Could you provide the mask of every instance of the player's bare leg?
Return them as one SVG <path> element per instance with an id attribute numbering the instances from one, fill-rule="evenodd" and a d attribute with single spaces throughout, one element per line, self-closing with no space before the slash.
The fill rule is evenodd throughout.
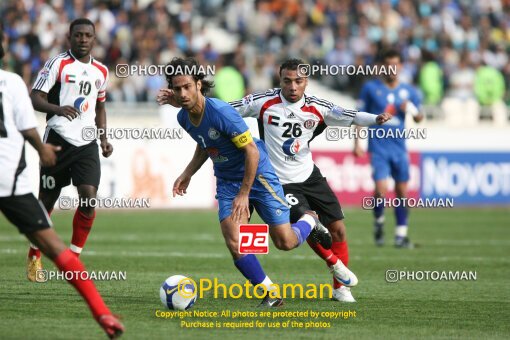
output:
<path id="1" fill-rule="evenodd" d="M 300 245 L 299 240 L 297 234 L 291 229 L 290 222 L 285 224 L 275 225 L 270 227 L 269 232 L 270 230 L 270 235 L 276 248 L 282 250 L 288 251 L 293 249 Z"/>
<path id="2" fill-rule="evenodd" d="M 384 242 L 383 231 L 385 218 L 384 215 L 384 208 L 383 204 L 379 203 L 373 208 L 375 221 L 374 222 L 374 234 L 375 242 L 377 246 L 383 246 Z M 387 180 L 386 179 L 382 180 L 375 181 L 375 189 L 374 198 L 384 198 L 387 193 Z"/>
<path id="3" fill-rule="evenodd" d="M 95 199 L 97 195 L 97 188 L 91 185 L 85 185 L 83 184 L 78 186 L 78 194 L 80 198 L 80 205 L 77 209 L 73 218 L 73 233 L 70 248 L 72 252 L 79 256 L 81 253 L 92 227 L 95 217 L 95 208 L 90 204 L 92 199 Z"/>
<path id="4" fill-rule="evenodd" d="M 238 223 L 234 223 L 230 215 L 228 217 L 221 221 L 220 225 L 221 227 L 222 234 L 224 238 L 226 245 L 234 260 L 235 261 L 243 256 L 239 253 L 238 241 L 239 243 L 239 230 Z M 244 224 L 248 223 L 248 217 L 243 215 L 241 224 Z"/>
<path id="5" fill-rule="evenodd" d="M 42 270 L 42 266 L 41 253 L 38 247 L 32 243 L 30 243 L 27 259 L 26 272 L 27 278 L 29 281 L 36 282 L 37 277 L 36 276 L 38 270 Z M 60 194 L 60 190 L 53 190 L 51 191 L 41 191 L 39 194 L 39 200 L 41 201 L 49 215 L 50 215 L 53 209 L 54 205 Z"/>
<path id="6" fill-rule="evenodd" d="M 64 244 L 52 228 L 48 228 L 27 235 L 27 238 L 34 244 L 47 256 L 54 262 L 58 269 L 64 272 L 82 272 L 86 270 L 81 262 Z M 101 297 L 94 284 L 90 279 L 84 280 L 78 275 L 67 282 L 74 286 L 87 303 L 95 319 L 110 338 L 117 338 L 123 333 L 124 327 L 117 318 L 113 316 Z"/>
<path id="7" fill-rule="evenodd" d="M 408 212 L 407 207 L 401 204 L 395 208 L 396 225 L 395 234 L 395 246 L 398 248 L 414 248 L 414 244 L 410 242 L 410 241 L 407 235 L 408 227 Z M 396 182 L 395 186 L 396 198 L 407 198 L 407 182 Z"/>

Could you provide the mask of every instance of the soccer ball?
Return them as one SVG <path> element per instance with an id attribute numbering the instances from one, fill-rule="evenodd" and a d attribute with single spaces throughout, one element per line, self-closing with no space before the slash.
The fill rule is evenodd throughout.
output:
<path id="1" fill-rule="evenodd" d="M 186 310 L 192 307 L 196 301 L 197 297 L 197 289 L 193 280 L 183 275 L 173 275 L 166 279 L 160 287 L 160 299 L 164 306 L 170 309 L 179 310 Z"/>

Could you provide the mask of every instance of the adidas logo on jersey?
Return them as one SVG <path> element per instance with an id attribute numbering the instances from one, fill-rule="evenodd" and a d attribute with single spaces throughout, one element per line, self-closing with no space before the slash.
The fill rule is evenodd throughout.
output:
<path id="1" fill-rule="evenodd" d="M 295 119 L 296 117 L 293 112 L 289 112 L 291 113 L 287 115 L 287 118 L 290 119 Z"/>

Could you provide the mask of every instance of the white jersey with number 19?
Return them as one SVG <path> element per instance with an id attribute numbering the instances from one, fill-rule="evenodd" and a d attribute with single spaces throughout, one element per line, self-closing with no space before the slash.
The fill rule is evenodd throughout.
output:
<path id="1" fill-rule="evenodd" d="M 47 114 L 46 118 L 48 129 L 52 129 L 72 145 L 79 146 L 89 144 L 90 140 L 83 139 L 83 127 L 95 127 L 95 115 L 96 101 L 104 102 L 106 98 L 106 90 L 108 79 L 108 69 L 101 63 L 91 57 L 89 63 L 83 63 L 74 57 L 70 50 L 47 61 L 37 78 L 32 89 L 48 93 L 48 102 L 60 106 L 74 106 L 81 114 L 70 122 L 66 117 Z"/>
<path id="2" fill-rule="evenodd" d="M 37 127 L 37 122 L 27 88 L 20 76 L 16 74 L 2 70 L 0 70 L 0 197 L 5 197 L 15 195 L 23 195 L 32 192 L 32 191 L 26 168 L 24 146 L 26 141 L 20 131 L 28 130 Z"/>

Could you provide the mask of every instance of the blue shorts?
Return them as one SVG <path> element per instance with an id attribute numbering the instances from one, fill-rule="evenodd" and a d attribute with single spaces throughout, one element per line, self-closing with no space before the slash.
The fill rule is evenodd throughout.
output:
<path id="1" fill-rule="evenodd" d="M 289 207 L 284 197 L 284 191 L 276 175 L 271 173 L 265 173 L 256 176 L 252 187 L 249 196 L 250 205 L 253 205 L 257 212 L 264 222 L 271 226 L 282 224 L 289 223 L 290 219 L 290 212 Z M 219 209 L 218 213 L 220 222 L 224 219 L 231 215 L 232 209 L 232 202 L 239 192 L 242 182 L 240 181 L 231 181 L 217 178 L 217 191 L 216 195 L 219 205 Z"/>
<path id="2" fill-rule="evenodd" d="M 397 182 L 407 182 L 409 179 L 409 161 L 408 154 L 404 152 L 400 152 L 393 154 L 387 154 L 371 153 L 371 160 L 372 172 L 374 181 L 384 180 L 390 176 Z"/>

